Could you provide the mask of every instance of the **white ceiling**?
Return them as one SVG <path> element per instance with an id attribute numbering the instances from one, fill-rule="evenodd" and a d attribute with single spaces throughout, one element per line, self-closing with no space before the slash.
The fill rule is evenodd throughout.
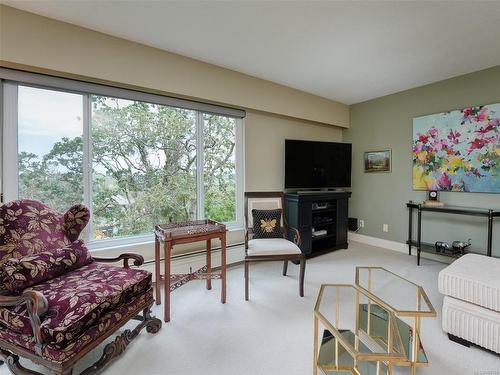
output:
<path id="1" fill-rule="evenodd" d="M 289 86 L 348 104 L 351 104 L 500 64 L 500 2 L 494 1 L 433 2 L 423 1 L 387 2 L 371 1 L 300 1 L 296 2 L 280 1 L 105 1 L 74 0 L 54 1 L 24 1 L 0 0 L 7 5 L 177 53 Z"/>

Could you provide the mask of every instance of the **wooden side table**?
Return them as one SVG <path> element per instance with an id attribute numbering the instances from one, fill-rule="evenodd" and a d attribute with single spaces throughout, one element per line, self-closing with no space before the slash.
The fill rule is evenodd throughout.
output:
<path id="1" fill-rule="evenodd" d="M 155 230 L 155 276 L 156 284 L 155 288 L 156 300 L 156 305 L 161 304 L 161 296 L 160 285 L 161 281 L 165 281 L 164 298 L 164 322 L 170 322 L 170 293 L 191 280 L 202 279 L 206 279 L 206 289 L 211 290 L 211 279 L 221 279 L 221 302 L 226 303 L 226 228 L 224 224 L 210 220 L 198 220 L 175 223 L 156 225 Z M 183 274 L 171 274 L 171 257 L 173 245 L 196 242 L 198 241 L 206 241 L 206 266 L 196 271 Z M 221 243 L 221 270 L 217 272 L 212 272 L 211 265 L 211 240 L 216 238 L 220 239 Z M 164 274 L 161 275 L 160 263 L 161 259 L 161 253 L 160 246 L 163 242 L 165 260 L 164 265 Z"/>

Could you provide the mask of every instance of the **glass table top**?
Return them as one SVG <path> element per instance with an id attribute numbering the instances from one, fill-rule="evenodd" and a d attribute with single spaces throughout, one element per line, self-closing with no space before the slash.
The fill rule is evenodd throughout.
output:
<path id="1" fill-rule="evenodd" d="M 380 305 L 392 310 L 396 316 L 436 316 L 435 310 L 422 287 L 392 272 L 380 267 L 356 267 L 356 285 L 377 301 Z"/>

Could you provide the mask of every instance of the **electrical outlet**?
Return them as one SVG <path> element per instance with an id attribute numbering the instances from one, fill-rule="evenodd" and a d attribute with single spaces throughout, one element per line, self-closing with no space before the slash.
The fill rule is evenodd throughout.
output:
<path id="1" fill-rule="evenodd" d="M 362 220 L 359 220 L 359 228 L 364 228 L 364 223 L 365 225 L 364 220 L 360 219 Z"/>
<path id="2" fill-rule="evenodd" d="M 389 232 L 389 225 L 387 224 L 383 224 L 383 232 Z"/>

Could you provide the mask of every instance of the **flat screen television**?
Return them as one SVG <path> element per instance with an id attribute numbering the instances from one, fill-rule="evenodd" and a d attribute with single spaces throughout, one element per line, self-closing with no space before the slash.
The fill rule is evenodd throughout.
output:
<path id="1" fill-rule="evenodd" d="M 285 189 L 308 189 L 331 188 L 342 188 L 351 187 L 351 169 L 352 145 L 348 143 L 318 142 L 314 141 L 292 140 L 285 140 Z"/>

